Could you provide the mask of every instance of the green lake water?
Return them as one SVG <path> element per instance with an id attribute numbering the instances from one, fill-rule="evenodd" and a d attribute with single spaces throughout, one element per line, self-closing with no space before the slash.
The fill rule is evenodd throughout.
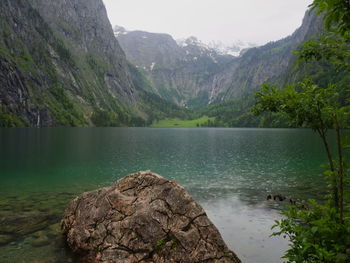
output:
<path id="1" fill-rule="evenodd" d="M 311 198 L 319 198 L 324 192 L 324 187 L 321 164 L 326 160 L 320 139 L 312 131 L 303 129 L 232 129 L 210 128 L 206 129 L 126 128 L 49 128 L 45 129 L 0 129 L 0 263 L 53 263 L 74 262 L 61 237 L 58 223 L 69 200 L 85 191 L 108 185 L 127 174 L 141 170 L 150 170 L 182 184 L 189 192 L 206 210 L 210 218 L 218 228 L 227 244 L 246 263 L 275 263 L 284 262 L 280 258 L 289 244 L 283 238 L 269 237 L 273 221 L 280 218 L 279 212 L 284 203 L 267 201 L 266 196 L 270 193 L 281 193 L 289 197 L 302 199 Z"/>

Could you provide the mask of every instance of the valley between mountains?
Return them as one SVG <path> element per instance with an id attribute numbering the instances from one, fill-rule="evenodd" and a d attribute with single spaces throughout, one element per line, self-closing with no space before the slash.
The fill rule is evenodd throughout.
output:
<path id="1" fill-rule="evenodd" d="M 242 126 L 267 127 L 287 126 L 283 119 L 269 116 L 255 117 L 249 110 L 254 102 L 254 93 L 265 83 L 283 86 L 302 79 L 307 74 L 320 84 L 331 75 L 329 67 L 321 64 L 306 66 L 298 65 L 295 52 L 302 43 L 323 33 L 322 17 L 306 12 L 301 26 L 291 36 L 256 48 L 252 44 L 238 45 L 228 48 L 212 45 L 207 45 L 194 37 L 176 41 L 170 35 L 137 31 L 128 31 L 120 26 L 112 27 L 108 19 L 106 10 L 102 0 L 72 1 L 58 0 L 52 5 L 43 0 L 26 0 L 16 1 L 4 0 L 0 7 L 0 86 L 0 126 L 5 127 L 27 126 L 34 127 L 61 126 L 141 126 L 158 125 L 162 119 L 165 126 L 187 126 L 186 121 L 191 121 L 190 127 L 213 126 L 236 127 Z M 318 72 L 311 71 L 317 66 Z M 343 77 L 339 76 L 339 81 L 344 81 Z"/>

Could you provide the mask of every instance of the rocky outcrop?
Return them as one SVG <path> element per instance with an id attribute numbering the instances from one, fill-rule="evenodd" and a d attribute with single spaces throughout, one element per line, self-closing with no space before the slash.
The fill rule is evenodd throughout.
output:
<path id="1" fill-rule="evenodd" d="M 141 262 L 177 262 L 181 263 L 208 262 L 237 263 L 241 262 L 233 252 L 228 249 L 215 226 L 211 223 L 202 207 L 191 198 L 184 188 L 175 182 L 167 180 L 160 176 L 149 171 L 129 175 L 119 180 L 112 186 L 85 193 L 71 201 L 66 210 L 61 224 L 68 243 L 72 250 L 80 256 L 82 262 L 116 262 L 120 263 Z"/>

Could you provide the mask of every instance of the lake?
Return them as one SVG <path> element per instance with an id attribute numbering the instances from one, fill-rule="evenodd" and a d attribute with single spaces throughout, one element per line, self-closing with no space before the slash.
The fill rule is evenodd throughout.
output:
<path id="1" fill-rule="evenodd" d="M 270 229 L 276 219 L 280 218 L 279 212 L 287 202 L 266 201 L 266 196 L 271 193 L 275 194 L 280 193 L 289 197 L 302 199 L 319 198 L 323 195 L 325 187 L 320 164 L 327 161 L 320 139 L 309 129 L 245 129 L 201 128 L 197 129 L 173 128 L 46 128 L 43 129 L 0 129 L 0 263 L 53 263 L 74 262 L 74 258 L 69 254 L 59 233 L 59 223 L 67 202 L 82 192 L 109 185 L 116 180 L 130 173 L 142 170 L 151 170 L 169 179 L 175 180 L 184 186 L 194 198 L 204 207 L 209 217 L 218 228 L 229 247 L 246 263 L 279 263 L 284 261 L 280 258 L 289 244 L 283 238 L 269 237 L 272 232 Z"/>

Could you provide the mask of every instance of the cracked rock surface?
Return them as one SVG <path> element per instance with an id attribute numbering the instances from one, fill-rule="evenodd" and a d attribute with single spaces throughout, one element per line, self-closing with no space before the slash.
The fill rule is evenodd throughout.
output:
<path id="1" fill-rule="evenodd" d="M 144 171 L 129 175 L 119 180 L 112 186 L 85 193 L 71 201 L 66 210 L 62 223 L 62 228 L 67 238 L 68 244 L 84 263 L 152 263 L 163 263 L 167 262 L 190 263 L 201 262 L 214 263 L 237 263 L 241 262 L 235 254 L 228 249 L 216 227 L 211 223 L 202 207 L 194 201 L 184 188 L 178 184 L 149 171 Z"/>

